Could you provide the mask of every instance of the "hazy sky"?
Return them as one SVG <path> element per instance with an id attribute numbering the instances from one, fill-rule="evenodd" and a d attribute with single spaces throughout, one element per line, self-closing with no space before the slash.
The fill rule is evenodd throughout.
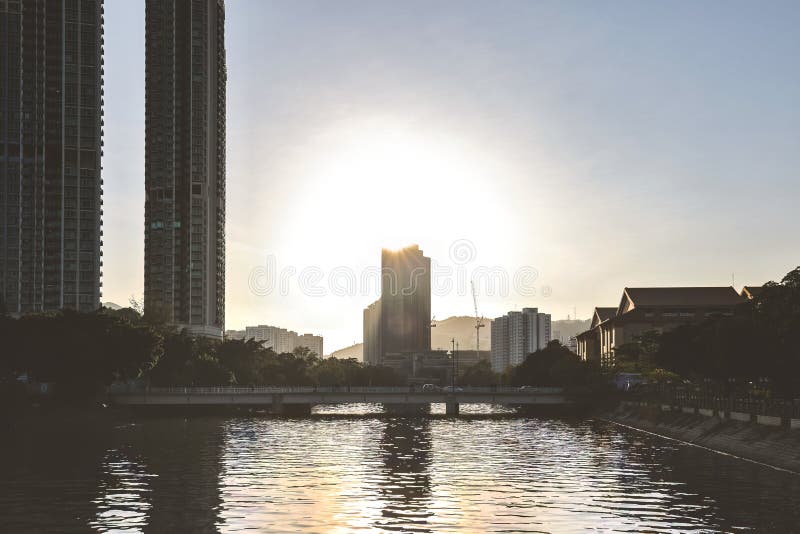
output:
<path id="1" fill-rule="evenodd" d="M 624 286 L 708 285 L 755 284 L 778 278 L 800 263 L 800 3 L 796 1 L 571 2 L 503 1 L 300 1 L 228 0 L 226 11 L 228 81 L 227 144 L 227 329 L 267 323 L 325 336 L 326 353 L 361 339 L 362 308 L 377 297 L 377 288 L 360 283 L 379 263 L 381 247 L 416 243 L 444 269 L 432 309 L 438 318 L 473 313 L 468 284 L 481 266 L 509 273 L 510 289 L 490 291 L 478 275 L 480 313 L 492 317 L 523 306 L 537 306 L 561 319 L 574 312 L 587 318 L 594 306 L 617 305 Z M 103 299 L 123 304 L 143 291 L 144 135 L 144 2 L 106 0 L 104 275 Z M 288 280 L 285 290 L 268 288 L 267 265 L 274 265 Z"/>

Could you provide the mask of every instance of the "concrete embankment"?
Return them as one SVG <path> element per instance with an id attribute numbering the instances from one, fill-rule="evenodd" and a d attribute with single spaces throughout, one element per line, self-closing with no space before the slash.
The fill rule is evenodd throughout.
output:
<path id="1" fill-rule="evenodd" d="M 783 427 L 738 420 L 720 415 L 704 415 L 697 413 L 687 413 L 683 410 L 674 410 L 667 406 L 630 403 L 622 403 L 614 410 L 603 414 L 598 418 L 697 445 L 716 451 L 726 453 L 800 474 L 800 429 Z"/>

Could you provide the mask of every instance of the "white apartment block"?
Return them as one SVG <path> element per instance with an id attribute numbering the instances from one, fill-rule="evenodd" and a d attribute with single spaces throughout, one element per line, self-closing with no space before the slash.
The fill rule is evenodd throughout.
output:
<path id="1" fill-rule="evenodd" d="M 529 354 L 545 347 L 552 337 L 550 314 L 539 313 L 537 308 L 525 308 L 521 311 L 511 311 L 507 315 L 494 319 L 491 326 L 491 361 L 492 369 L 497 372 L 502 372 L 509 367 L 521 364 Z"/>
<path id="2" fill-rule="evenodd" d="M 291 353 L 298 347 L 307 347 L 321 358 L 323 354 L 323 337 L 310 334 L 297 335 L 297 332 L 278 327 L 266 325 L 246 326 L 244 333 L 244 339 L 253 339 L 261 343 L 266 348 L 270 348 L 275 352 L 279 354 L 284 353 Z"/>
<path id="3" fill-rule="evenodd" d="M 318 336 L 308 333 L 297 335 L 296 346 L 303 347 L 307 347 L 311 352 L 315 353 L 318 357 L 322 358 L 324 354 L 323 351 L 323 340 L 322 336 Z"/>

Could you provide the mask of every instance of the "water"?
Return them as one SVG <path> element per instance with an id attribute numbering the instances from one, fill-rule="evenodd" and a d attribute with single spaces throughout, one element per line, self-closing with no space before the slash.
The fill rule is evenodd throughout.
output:
<path id="1" fill-rule="evenodd" d="M 224 531 L 307 532 L 581 532 L 589 530 L 641 532 L 740 531 L 791 532 L 800 526 L 800 477 L 600 421 L 541 419 L 502 414 L 493 416 L 406 418 L 370 415 L 379 407 L 334 407 L 306 418 L 233 417 L 153 418 L 29 422 L 7 431 L 0 446 L 0 532 L 46 531 L 183 532 Z M 349 410 L 363 415 L 342 415 Z"/>

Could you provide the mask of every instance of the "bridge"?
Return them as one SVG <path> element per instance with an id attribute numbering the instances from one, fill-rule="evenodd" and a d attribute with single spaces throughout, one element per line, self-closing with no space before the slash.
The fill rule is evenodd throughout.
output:
<path id="1" fill-rule="evenodd" d="M 127 389 L 123 387 L 109 389 L 109 397 L 115 405 L 139 407 L 210 407 L 235 406 L 267 409 L 274 413 L 284 413 L 287 406 L 310 410 L 311 406 L 319 404 L 339 404 L 378 403 L 393 406 L 415 406 L 442 403 L 446 405 L 446 414 L 458 414 L 460 404 L 541 405 L 553 406 L 576 404 L 577 396 L 573 393 L 568 393 L 561 388 L 543 387 L 465 387 L 447 388 L 399 387 L 317 387 L 179 387 Z"/>

